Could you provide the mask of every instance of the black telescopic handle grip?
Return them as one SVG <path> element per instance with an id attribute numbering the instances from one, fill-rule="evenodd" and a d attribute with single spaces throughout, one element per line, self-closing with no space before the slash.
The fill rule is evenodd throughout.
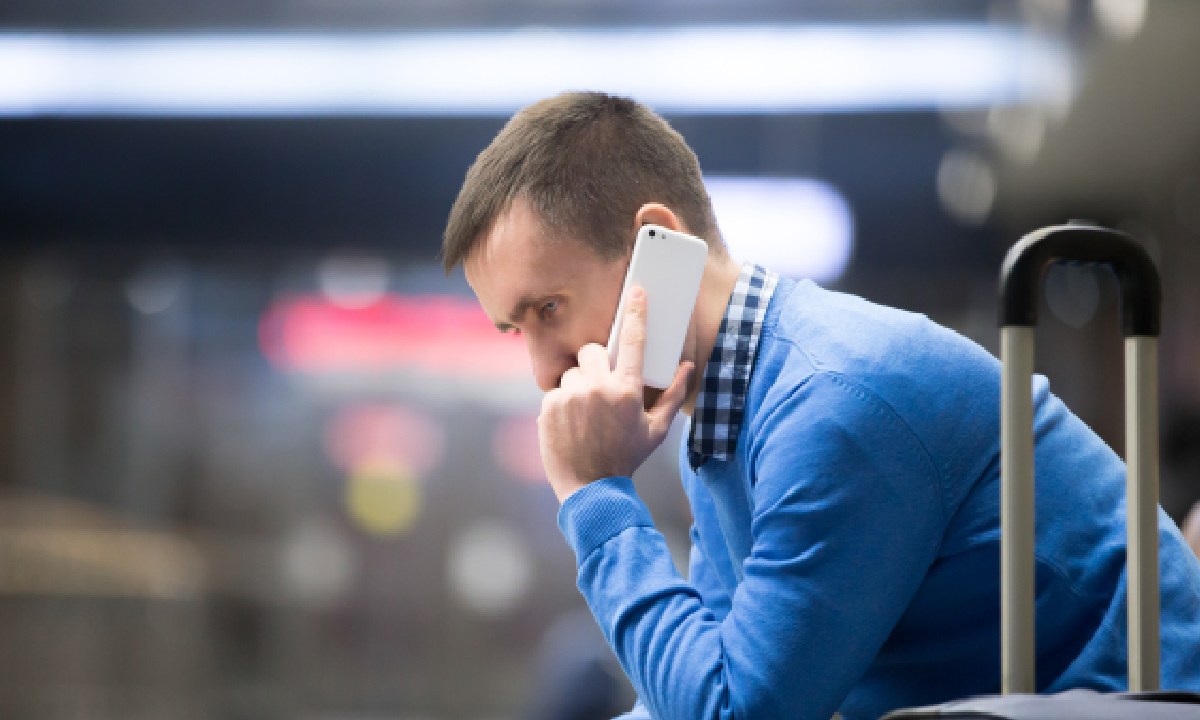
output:
<path id="1" fill-rule="evenodd" d="M 1003 262 L 1000 278 L 1001 326 L 1036 326 L 1040 292 L 1045 272 L 1050 265 L 1061 262 L 1102 264 L 1112 268 L 1120 285 L 1122 329 L 1124 336 L 1159 336 L 1161 321 L 1161 289 L 1159 275 L 1152 259 L 1143 247 L 1124 233 L 1092 224 L 1073 221 L 1069 224 L 1048 227 L 1028 233 L 1010 249 Z"/>

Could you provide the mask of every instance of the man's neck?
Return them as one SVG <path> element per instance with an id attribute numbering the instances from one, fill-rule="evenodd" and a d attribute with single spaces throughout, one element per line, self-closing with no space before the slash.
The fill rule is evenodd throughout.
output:
<path id="1" fill-rule="evenodd" d="M 727 307 L 741 271 L 741 265 L 727 254 L 719 257 L 709 255 L 702 278 L 695 310 L 692 317 L 692 326 L 690 332 L 695 343 L 693 357 L 695 365 L 689 384 L 688 395 L 680 411 L 690 417 L 694 411 L 706 365 L 711 355 Z"/>

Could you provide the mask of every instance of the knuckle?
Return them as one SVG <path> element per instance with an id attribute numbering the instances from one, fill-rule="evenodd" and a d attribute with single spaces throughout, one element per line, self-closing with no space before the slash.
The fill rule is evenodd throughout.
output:
<path id="1" fill-rule="evenodd" d="M 557 388 L 546 393 L 543 397 L 541 403 L 541 411 L 538 417 L 539 424 L 546 422 L 547 415 L 552 412 L 561 405 L 563 392 Z"/>
<path id="2" fill-rule="evenodd" d="M 573 394 L 564 401 L 563 408 L 564 417 L 570 419 L 575 422 L 592 415 L 591 411 L 594 406 L 590 394 L 584 393 Z"/>
<path id="3" fill-rule="evenodd" d="M 613 389 L 612 394 L 612 400 L 621 404 L 637 404 L 640 408 L 641 400 L 641 394 L 640 389 L 627 384 L 623 384 Z"/>

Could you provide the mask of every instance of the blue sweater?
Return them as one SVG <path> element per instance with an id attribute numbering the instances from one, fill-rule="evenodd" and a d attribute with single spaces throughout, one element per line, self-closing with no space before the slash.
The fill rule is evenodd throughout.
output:
<path id="1" fill-rule="evenodd" d="M 678 576 L 664 541 L 628 477 L 603 478 L 571 495 L 560 510 L 559 523 L 578 560 L 578 586 L 641 698 L 633 716 L 673 719 L 826 720 L 837 710 L 848 720 L 876 717 L 891 709 L 999 690 L 999 364 L 974 343 L 923 318 L 802 283 L 782 280 L 772 299 L 762 332 L 735 458 L 705 463 L 693 474 L 683 452 L 680 470 L 694 516 L 689 579 Z M 1123 688 L 1125 683 L 1124 466 L 1119 457 L 1049 392 L 1045 379 L 1034 380 L 1036 490 L 1037 685 L 1046 692 L 1074 687 Z M 1200 565 L 1169 518 L 1160 511 L 1163 687 L 1200 690 Z"/>

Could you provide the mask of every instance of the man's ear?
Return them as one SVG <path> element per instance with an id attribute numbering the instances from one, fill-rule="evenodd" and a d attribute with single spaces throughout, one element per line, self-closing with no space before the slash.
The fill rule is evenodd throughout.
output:
<path id="1" fill-rule="evenodd" d="M 679 217 L 669 207 L 657 202 L 643 204 L 636 213 L 631 234 L 636 235 L 642 226 L 649 224 L 656 225 L 679 232 L 687 232 L 687 230 Z"/>

